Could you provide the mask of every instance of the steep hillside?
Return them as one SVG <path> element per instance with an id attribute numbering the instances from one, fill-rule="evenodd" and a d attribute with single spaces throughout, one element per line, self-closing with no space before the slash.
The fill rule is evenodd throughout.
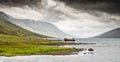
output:
<path id="1" fill-rule="evenodd" d="M 72 36 L 65 33 L 52 24 L 50 23 L 40 21 L 36 21 L 27 19 L 16 19 L 2 12 L 1 12 L 0 16 L 2 17 L 9 22 L 10 22 L 16 25 L 28 30 L 34 32 L 38 34 L 47 36 L 52 37 L 63 37 L 61 38 L 68 37 L 72 37 Z M 19 31 L 21 30 L 16 29 Z"/>
<path id="2" fill-rule="evenodd" d="M 40 21 L 38 21 L 23 19 L 25 20 L 18 20 L 10 21 L 13 23 L 26 29 L 33 32 L 44 35 L 52 37 L 71 37 L 71 36 L 65 33 L 59 29 L 55 26 L 49 23 Z"/>
<path id="3" fill-rule="evenodd" d="M 29 31 L 18 26 L 14 24 L 7 21 L 7 19 L 4 19 L 8 17 L 6 16 L 5 15 L 5 14 L 1 12 L 0 13 L 0 34 L 14 35 L 21 36 L 41 36 L 37 34 Z"/>
<path id="4" fill-rule="evenodd" d="M 120 28 L 115 28 L 117 29 L 114 29 L 105 33 L 102 34 L 98 36 L 95 37 L 98 38 L 120 38 Z"/>

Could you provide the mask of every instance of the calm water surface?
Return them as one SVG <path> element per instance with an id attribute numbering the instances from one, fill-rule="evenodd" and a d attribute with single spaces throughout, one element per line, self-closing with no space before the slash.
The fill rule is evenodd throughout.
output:
<path id="1" fill-rule="evenodd" d="M 87 50 L 77 53 L 79 54 L 73 55 L 64 55 L 66 56 L 60 55 L 55 56 L 49 55 L 39 55 L 35 56 L 37 55 L 33 56 L 35 55 L 31 56 L 24 56 L 8 57 L 0 57 L 0 62 L 120 62 L 120 39 L 80 39 L 76 42 L 91 43 L 95 43 L 97 44 L 89 45 L 75 45 L 65 46 L 66 47 L 84 48 L 87 48 L 85 49 L 93 48 L 94 50 L 94 52 L 91 52 L 94 54 L 90 54 Z M 84 54 L 85 53 L 87 54 Z"/>

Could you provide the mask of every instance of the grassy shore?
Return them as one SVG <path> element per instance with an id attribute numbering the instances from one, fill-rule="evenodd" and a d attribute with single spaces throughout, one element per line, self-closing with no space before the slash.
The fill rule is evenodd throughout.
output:
<path id="1" fill-rule="evenodd" d="M 60 42 L 56 42 L 40 39 L 45 37 L 47 37 L 43 35 L 39 35 L 35 33 L 29 31 L 14 24 L 7 21 L 8 19 L 3 18 L 5 17 L 0 16 L 0 56 L 14 56 L 29 55 L 45 55 L 43 54 L 47 55 L 50 54 L 54 55 L 58 54 L 56 55 L 61 54 L 70 54 L 75 51 L 77 51 L 77 49 L 76 49 L 61 47 L 58 45 L 62 45 L 73 44 L 71 43 Z M 9 17 L 6 18 L 10 17 L 9 16 L 3 13 L 1 14 L 3 14 Z"/>
<path id="2" fill-rule="evenodd" d="M 72 44 L 70 43 L 60 42 L 56 42 L 40 39 L 42 38 L 33 37 L 29 37 L 15 36 L 6 35 L 0 34 L 0 56 L 16 56 L 31 55 L 62 55 L 71 54 L 76 51 L 78 51 L 78 49 L 70 48 L 68 48 L 57 46 L 58 45 Z"/>

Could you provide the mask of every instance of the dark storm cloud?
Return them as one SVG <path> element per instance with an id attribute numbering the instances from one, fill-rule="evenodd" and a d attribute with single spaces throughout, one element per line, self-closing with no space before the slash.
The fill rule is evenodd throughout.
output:
<path id="1" fill-rule="evenodd" d="M 116 17 L 120 17 L 120 6 L 119 8 L 120 4 L 120 1 L 118 0 L 58 0 L 60 1 L 65 3 L 65 4 L 78 10 L 80 10 L 84 12 L 86 12 L 92 15 L 97 16 L 99 20 L 95 20 L 101 23 L 105 23 L 107 25 L 108 25 L 108 26 L 106 27 L 110 27 L 110 26 L 113 27 L 117 25 L 118 26 L 120 26 L 120 19 L 116 18 Z M 106 13 L 110 15 L 111 15 L 111 16 L 105 15 L 103 14 Z M 114 17 L 110 17 L 113 16 L 116 16 Z M 109 26 L 108 24 L 110 24 Z"/>
<path id="2" fill-rule="evenodd" d="M 2 5 L 9 6 L 19 6 L 30 5 L 34 5 L 38 3 L 39 2 L 41 2 L 41 0 L 0 0 L 0 4 Z"/>
<path id="3" fill-rule="evenodd" d="M 58 0 L 64 2 L 68 5 L 76 9 L 80 9 L 81 10 L 82 9 L 86 11 L 91 11 L 89 10 L 93 11 L 97 11 L 95 10 L 105 12 L 112 14 L 116 14 L 119 15 L 120 13 L 120 6 L 119 8 L 120 4 L 120 1 L 118 0 Z"/>
<path id="4" fill-rule="evenodd" d="M 119 8 L 120 4 L 120 1 L 118 0 L 57 0 L 55 1 L 60 1 L 64 2 L 68 5 L 76 9 L 79 9 L 85 11 L 89 11 L 89 13 L 92 13 L 90 11 L 97 11 L 95 10 L 100 11 L 106 12 L 112 14 L 120 14 L 120 6 Z M 41 2 L 41 0 L 0 0 L 0 4 L 2 5 L 11 6 L 22 6 L 27 5 L 29 6 L 34 5 L 38 5 L 36 4 Z M 97 16 L 97 13 L 96 14 Z"/>
<path id="5" fill-rule="evenodd" d="M 115 3 L 119 3 L 119 0 L 60 0 L 58 1 L 63 1 L 68 3 L 72 3 L 70 2 L 75 3 L 89 3 L 87 4 L 92 3 L 96 3 L 100 2 L 98 3 L 103 2 L 110 2 Z"/>

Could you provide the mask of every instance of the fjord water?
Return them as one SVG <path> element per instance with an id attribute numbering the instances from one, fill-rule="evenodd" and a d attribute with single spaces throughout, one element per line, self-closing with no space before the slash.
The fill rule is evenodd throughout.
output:
<path id="1" fill-rule="evenodd" d="M 93 39 L 80 39 L 77 41 L 75 42 L 82 43 L 80 42 L 87 43 L 97 43 L 95 44 L 79 45 L 73 45 L 65 46 L 66 47 L 84 48 L 87 49 L 91 48 L 94 49 L 93 54 L 83 54 L 88 52 L 87 50 L 77 53 L 79 54 L 71 55 L 54 55 L 56 56 L 50 55 L 37 55 L 27 56 L 23 56 L 7 57 L 0 57 L 0 62 L 120 62 L 120 39 L 116 39 L 112 38 L 111 39 L 107 38 L 101 39 L 97 39 L 91 38 Z"/>

